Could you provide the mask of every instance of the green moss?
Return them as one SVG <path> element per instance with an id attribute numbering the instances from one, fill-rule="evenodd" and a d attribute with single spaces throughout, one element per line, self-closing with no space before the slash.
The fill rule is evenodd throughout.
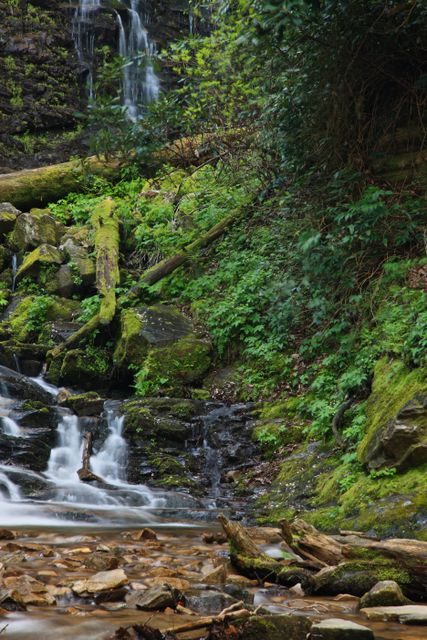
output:
<path id="1" fill-rule="evenodd" d="M 134 364 L 141 363 L 146 355 L 148 347 L 146 341 L 141 338 L 140 333 L 142 326 L 142 321 L 136 309 L 129 308 L 122 311 L 121 316 L 121 333 L 113 357 L 118 366 L 122 366 L 125 362 L 128 364 Z"/>
<path id="2" fill-rule="evenodd" d="M 261 405 L 257 412 L 260 418 L 264 420 L 271 420 L 288 417 L 294 417 L 298 412 L 301 401 L 300 397 L 291 397 L 287 399 L 275 402 L 267 403 Z"/>
<path id="3" fill-rule="evenodd" d="M 374 446 L 379 434 L 398 413 L 402 407 L 419 393 L 427 391 L 427 368 L 410 370 L 400 361 L 393 361 L 383 358 L 377 364 L 375 368 L 372 392 L 366 405 L 367 419 L 367 427 L 366 434 L 358 447 L 358 457 L 361 462 L 365 463 L 370 451 Z"/>
<path id="4" fill-rule="evenodd" d="M 190 335 L 163 347 L 150 349 L 145 360 L 142 369 L 137 373 L 135 387 L 138 395 L 144 396 L 164 392 L 173 395 L 178 395 L 182 393 L 185 386 L 198 381 L 210 366 L 210 344 L 191 335 Z"/>
<path id="5" fill-rule="evenodd" d="M 50 265 L 54 264 L 59 265 L 62 263 L 62 257 L 60 252 L 56 247 L 46 244 L 42 244 L 28 254 L 27 254 L 16 275 L 17 279 L 20 279 L 25 274 L 32 272 L 36 269 L 40 269 L 41 265 Z"/>
<path id="6" fill-rule="evenodd" d="M 100 203 L 96 207 L 91 219 L 91 223 L 95 230 L 96 272 L 96 280 L 98 290 L 102 297 L 99 313 L 100 319 L 100 323 L 106 325 L 110 323 L 115 315 L 116 303 L 115 287 L 120 282 L 119 261 L 119 220 L 115 213 L 115 204 L 112 198 L 107 198 Z"/>
<path id="7" fill-rule="evenodd" d="M 25 343 L 29 336 L 28 323 L 28 313 L 35 296 L 30 296 L 23 298 L 9 318 L 10 325 L 13 337 L 17 341 Z"/>

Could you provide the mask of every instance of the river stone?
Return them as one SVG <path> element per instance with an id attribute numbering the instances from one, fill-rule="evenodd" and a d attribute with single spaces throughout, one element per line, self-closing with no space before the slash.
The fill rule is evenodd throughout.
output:
<path id="1" fill-rule="evenodd" d="M 238 602 L 237 599 L 223 592 L 211 590 L 204 590 L 202 591 L 196 591 L 186 594 L 187 605 L 191 610 L 204 615 L 216 614 L 220 612 L 224 609 Z"/>
<path id="2" fill-rule="evenodd" d="M 398 606 L 407 604 L 408 600 L 403 594 L 398 584 L 394 580 L 379 581 L 375 586 L 360 599 L 360 608 L 388 606 Z"/>
<path id="3" fill-rule="evenodd" d="M 73 592 L 79 595 L 86 593 L 95 593 L 117 588 L 128 583 L 128 579 L 122 568 L 109 571 L 103 571 L 98 573 L 87 579 L 76 581 L 78 582 L 73 583 L 72 588 Z"/>
<path id="4" fill-rule="evenodd" d="M 402 624 L 427 625 L 427 605 L 406 605 L 404 606 L 381 607 L 365 608 L 361 609 L 361 612 L 370 620 L 375 621 L 398 622 Z"/>
<path id="5" fill-rule="evenodd" d="M 168 607 L 175 608 L 178 601 L 182 600 L 182 597 L 179 591 L 165 584 L 157 585 L 147 590 L 139 590 L 131 592 L 127 595 L 125 599 L 128 607 L 148 611 L 162 611 Z"/>
<path id="6" fill-rule="evenodd" d="M 317 573 L 314 577 L 314 592 L 320 595 L 332 595 L 349 594 L 361 597 L 371 589 L 382 579 L 391 579 L 395 578 L 399 580 L 397 576 L 401 576 L 403 584 L 407 583 L 409 579 L 408 573 L 391 560 L 383 560 L 379 561 L 367 560 L 352 561 L 344 562 L 336 566 L 326 567 Z"/>
<path id="7" fill-rule="evenodd" d="M 18 279 L 24 275 L 29 273 L 33 274 L 37 272 L 43 264 L 55 264 L 60 265 L 62 262 L 62 256 L 60 252 L 55 246 L 47 244 L 41 244 L 24 258 L 24 260 L 17 272 L 16 277 Z"/>
<path id="8" fill-rule="evenodd" d="M 264 615 L 250 618 L 243 626 L 243 636 L 244 640 L 306 640 L 311 627 L 311 623 L 308 618 L 300 615 Z"/>
<path id="9" fill-rule="evenodd" d="M 374 634 L 370 629 L 366 627 L 348 620 L 338 619 L 328 619 L 313 625 L 309 637 L 308 635 L 309 640 L 375 640 Z"/>
<path id="10" fill-rule="evenodd" d="M 34 209 L 29 213 L 24 213 L 18 216 L 12 235 L 11 240 L 13 246 L 20 251 L 24 251 L 29 248 L 38 246 L 44 244 L 58 246 L 59 242 L 64 230 L 63 225 L 55 220 L 50 214 L 49 210 L 44 210 Z"/>

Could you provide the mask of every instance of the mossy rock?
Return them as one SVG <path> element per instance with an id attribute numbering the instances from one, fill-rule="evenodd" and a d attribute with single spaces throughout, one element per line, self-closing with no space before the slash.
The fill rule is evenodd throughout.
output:
<path id="1" fill-rule="evenodd" d="M 6 248 L 2 245 L 0 245 L 0 272 L 1 272 L 6 264 L 7 258 L 7 252 Z"/>
<path id="2" fill-rule="evenodd" d="M 311 621 L 307 617 L 299 615 L 265 615 L 261 616 L 255 616 L 249 619 L 242 627 L 243 636 L 245 640 L 283 640 L 286 638 L 290 640 L 306 640 L 312 625 Z"/>
<path id="3" fill-rule="evenodd" d="M 96 273 L 95 261 L 89 255 L 93 249 L 92 232 L 91 227 L 78 227 L 68 230 L 66 235 L 62 239 L 60 247 L 68 259 L 70 268 L 72 267 L 75 272 L 81 280 L 84 287 L 95 285 Z"/>
<path id="4" fill-rule="evenodd" d="M 372 392 L 367 403 L 367 431 L 358 449 L 358 456 L 361 462 L 371 469 L 376 469 L 386 466 L 393 467 L 403 470 L 427 463 L 427 368 L 409 370 L 401 361 L 389 361 L 384 358 L 376 364 Z"/>
<path id="5" fill-rule="evenodd" d="M 99 415 L 103 412 L 104 399 L 95 392 L 89 391 L 89 392 L 82 394 L 71 395 L 62 402 L 63 406 L 70 408 L 73 412 L 79 416 L 94 416 Z"/>
<path id="6" fill-rule="evenodd" d="M 5 212 L 0 210 L 0 235 L 4 235 L 12 231 L 16 223 L 17 215 L 13 213 Z"/>
<path id="7" fill-rule="evenodd" d="M 106 353 L 102 349 L 93 350 L 95 349 L 88 350 L 74 349 L 61 354 L 50 362 L 47 377 L 54 385 L 68 385 L 90 390 L 94 388 L 105 389 L 110 383 L 111 364 Z"/>
<path id="8" fill-rule="evenodd" d="M 412 579 L 409 573 L 403 568 L 391 560 L 371 557 L 370 559 L 346 562 L 334 567 L 328 567 L 320 571 L 314 578 L 315 592 L 319 595 L 337 595 L 346 593 L 360 597 L 366 593 L 379 582 L 389 580 L 395 581 L 405 593 L 410 593 Z"/>
<path id="9" fill-rule="evenodd" d="M 58 246 L 64 231 L 64 227 L 50 215 L 48 210 L 35 209 L 28 213 L 24 213 L 18 216 L 10 240 L 12 247 L 21 252 L 26 250 L 31 247 L 35 248 L 43 244 Z"/>
<path id="10" fill-rule="evenodd" d="M 28 274 L 34 275 L 38 273 L 42 265 L 60 265 L 63 260 L 61 252 L 54 246 L 47 244 L 42 244 L 35 249 L 25 257 L 17 272 L 16 276 L 17 280 Z"/>
<path id="11" fill-rule="evenodd" d="M 122 411 L 125 417 L 124 428 L 124 434 L 131 439 L 143 439 L 148 441 L 153 439 L 157 442 L 163 442 L 184 443 L 186 438 L 191 436 L 192 428 L 190 424 L 183 419 L 190 417 L 190 401 L 173 400 L 168 402 L 168 405 L 157 405 L 154 398 L 140 401 L 127 401 L 122 406 Z"/>
<path id="12" fill-rule="evenodd" d="M 8 320 L 14 340 L 24 343 L 29 341 L 30 336 L 34 333 L 29 324 L 29 317 L 32 306 L 37 300 L 37 296 L 31 295 L 23 298 L 18 304 L 9 317 Z M 40 326 L 36 332 L 37 334 L 42 333 L 44 324 L 55 319 L 60 320 L 72 320 L 79 315 L 81 311 L 80 304 L 78 301 L 60 298 L 50 297 L 48 306 L 46 306 L 44 318 L 42 318 Z"/>

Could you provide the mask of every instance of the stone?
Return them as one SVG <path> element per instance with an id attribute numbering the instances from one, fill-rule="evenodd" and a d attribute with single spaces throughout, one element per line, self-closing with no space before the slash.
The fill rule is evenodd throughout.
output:
<path id="1" fill-rule="evenodd" d="M 407 604 L 408 600 L 404 595 L 399 585 L 395 581 L 389 580 L 381 581 L 372 587 L 370 591 L 363 595 L 360 601 L 360 608 L 391 606 L 398 606 Z"/>
<path id="2" fill-rule="evenodd" d="M 22 213 L 17 219 L 11 238 L 11 242 L 13 247 L 20 251 L 24 251 L 31 247 L 34 248 L 43 244 L 58 246 L 59 242 L 64 230 L 63 225 L 53 218 L 48 210 L 33 209 L 30 213 Z"/>
<path id="3" fill-rule="evenodd" d="M 306 640 L 311 627 L 311 623 L 309 619 L 300 615 L 259 615 L 249 619 L 243 626 L 242 632 L 244 640 L 282 640 L 286 639 L 297 640 Z"/>
<path id="4" fill-rule="evenodd" d="M 343 593 L 361 597 L 373 587 L 381 580 L 395 580 L 406 586 L 411 580 L 408 572 L 391 560 L 361 560 L 344 562 L 336 566 L 326 567 L 317 573 L 314 577 L 314 591 L 320 595 L 338 595 Z"/>
<path id="5" fill-rule="evenodd" d="M 98 350 L 98 356 L 95 360 L 93 356 L 82 349 L 72 349 L 51 360 L 47 374 L 47 379 L 56 385 L 68 385 L 82 388 L 83 389 L 104 388 L 107 386 L 110 380 L 111 368 L 104 351 Z"/>
<path id="6" fill-rule="evenodd" d="M 62 262 L 62 256 L 60 252 L 55 246 L 47 244 L 41 244 L 25 257 L 17 272 L 16 277 L 18 281 L 24 274 L 30 274 L 35 275 L 42 265 L 50 265 L 55 264 L 60 265 Z"/>
<path id="7" fill-rule="evenodd" d="M 224 565 L 221 565 L 215 568 L 210 568 L 207 572 L 203 573 L 201 581 L 206 584 L 215 584 L 224 583 L 227 577 L 227 573 L 226 569 Z"/>
<path id="8" fill-rule="evenodd" d="M 169 587 L 183 592 L 187 591 L 190 587 L 190 582 L 182 578 L 173 577 L 167 576 L 156 576 L 145 581 L 151 586 L 161 585 L 165 585 Z"/>
<path id="9" fill-rule="evenodd" d="M 79 416 L 97 416 L 101 414 L 103 410 L 104 398 L 100 397 L 98 393 L 94 392 L 88 392 L 83 394 L 69 395 L 60 403 L 63 406 L 70 408 L 73 412 Z"/>
<path id="10" fill-rule="evenodd" d="M 340 619 L 328 619 L 313 625 L 308 636 L 309 640 L 375 640 L 374 633 L 368 628 L 357 623 L 351 621 Z"/>
<path id="11" fill-rule="evenodd" d="M 28 575 L 17 576 L 5 577 L 4 582 L 5 587 L 9 590 L 11 598 L 20 605 L 26 606 L 30 605 L 41 606 L 45 606 L 55 604 L 55 598 L 49 594 L 46 585 Z"/>
<path id="12" fill-rule="evenodd" d="M 381 359 L 375 368 L 372 392 L 367 404 L 368 425 L 366 434 L 358 447 L 358 458 L 370 469 L 376 469 L 386 466 L 394 467 L 401 472 L 427 463 L 427 373 L 425 368 L 410 370 L 401 362 Z"/>
<path id="13" fill-rule="evenodd" d="M 177 603 L 181 598 L 179 592 L 167 585 L 163 584 L 144 590 L 138 589 L 137 591 L 131 592 L 125 598 L 127 606 L 130 608 L 135 608 L 147 611 L 162 611 L 168 607 L 175 608 Z"/>
<path id="14" fill-rule="evenodd" d="M 13 214 L 17 217 L 22 212 L 19 210 L 10 203 L 8 202 L 1 202 L 0 205 L 0 213 L 6 213 Z"/>
<path id="15" fill-rule="evenodd" d="M 364 608 L 360 612 L 365 615 L 369 620 L 375 621 L 398 622 L 402 624 L 427 625 L 427 605 L 407 605 L 403 606 L 383 607 Z"/>
<path id="16" fill-rule="evenodd" d="M 32 400 L 39 401 L 45 405 L 49 405 L 53 404 L 52 396 L 45 390 L 37 384 L 25 376 L 17 372 L 0 365 L 0 381 L 6 388 L 10 396 L 17 399 Z"/>
<path id="17" fill-rule="evenodd" d="M 121 316 L 121 332 L 114 354 L 114 361 L 121 370 L 128 371 L 133 368 L 144 369 L 144 384 L 150 392 L 157 392 L 159 386 L 167 388 L 170 395 L 177 394 L 184 385 L 193 383 L 200 379 L 210 366 L 210 358 L 211 344 L 206 340 L 198 337 L 188 319 L 176 308 L 172 306 L 159 304 L 154 306 L 125 309 Z"/>
<path id="18" fill-rule="evenodd" d="M 154 530 L 153 530 L 149 528 L 144 528 L 144 529 L 133 532 L 130 537 L 134 540 L 157 540 L 157 535 Z"/>
<path id="19" fill-rule="evenodd" d="M 71 587 L 74 593 L 81 595 L 85 593 L 95 593 L 111 589 L 115 589 L 128 583 L 128 579 L 123 569 L 116 569 L 111 571 L 106 571 L 100 572 L 87 579 L 76 581 Z"/>
<path id="20" fill-rule="evenodd" d="M 86 229 L 85 239 L 80 235 L 75 234 L 71 235 L 70 233 L 63 237 L 60 248 L 69 259 L 68 265 L 74 275 L 81 279 L 83 285 L 87 287 L 95 284 L 96 274 L 96 269 L 94 260 L 89 257 L 90 249 L 85 242 L 90 234 L 89 229 Z"/>
<path id="21" fill-rule="evenodd" d="M 16 214 L 8 212 L 4 212 L 0 210 L 0 235 L 6 234 L 13 230 L 16 222 L 17 216 Z"/>
<path id="22" fill-rule="evenodd" d="M 54 277 L 54 279 L 47 283 L 47 291 L 50 293 L 59 295 L 66 298 L 70 298 L 76 289 L 76 286 L 74 281 L 72 269 L 69 265 L 61 265 Z"/>
<path id="23" fill-rule="evenodd" d="M 224 592 L 213 590 L 205 590 L 201 591 L 193 591 L 186 595 L 187 606 L 194 611 L 203 615 L 217 614 L 226 608 L 238 602 L 236 598 Z"/>
<path id="24" fill-rule="evenodd" d="M 96 553 L 91 553 L 84 559 L 83 564 L 88 568 L 93 569 L 99 571 L 107 571 L 115 569 L 119 566 L 120 560 L 117 556 L 111 554 L 103 553 Z"/>
<path id="25" fill-rule="evenodd" d="M 0 540 L 10 540 L 15 539 L 16 535 L 13 531 L 6 529 L 0 529 Z"/>

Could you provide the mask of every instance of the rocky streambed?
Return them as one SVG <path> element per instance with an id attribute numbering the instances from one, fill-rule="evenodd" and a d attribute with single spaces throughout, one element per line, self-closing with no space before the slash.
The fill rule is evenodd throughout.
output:
<path id="1" fill-rule="evenodd" d="M 427 621 L 427 608 L 419 605 L 391 610 L 365 609 L 360 613 L 358 597 L 345 594 L 327 598 L 313 595 L 305 597 L 299 585 L 289 589 L 261 580 L 255 580 L 242 576 L 230 563 L 227 543 L 216 527 L 196 526 L 183 522 L 181 527 L 168 527 L 165 521 L 162 526 L 118 531 L 97 530 L 93 531 L 62 530 L 1 531 L 0 551 L 2 580 L 1 596 L 2 635 L 6 638 L 20 639 L 42 637 L 46 639 L 171 638 L 243 638 L 255 640 L 289 638 L 293 640 L 320 639 L 355 639 L 420 640 L 425 637 L 426 627 L 418 624 L 404 625 L 399 622 Z M 270 528 L 251 528 L 252 540 L 274 555 L 279 554 L 283 540 L 278 530 Z M 228 609 L 229 620 L 218 615 Z M 339 621 L 324 623 L 332 618 Z"/>

